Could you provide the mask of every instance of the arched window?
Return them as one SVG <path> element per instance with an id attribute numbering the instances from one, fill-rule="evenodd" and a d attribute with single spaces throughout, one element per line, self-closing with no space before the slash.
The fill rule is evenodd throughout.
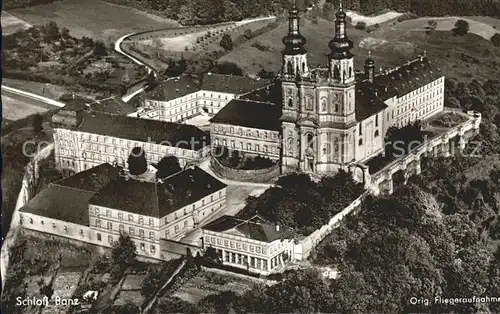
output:
<path id="1" fill-rule="evenodd" d="M 344 69 L 343 73 L 342 82 L 345 82 L 346 75 L 346 71 Z"/>
<path id="2" fill-rule="evenodd" d="M 310 133 L 308 133 L 306 138 L 307 140 L 307 144 L 309 148 L 314 149 L 314 144 L 313 140 L 314 138 L 312 134 Z"/>
<path id="3" fill-rule="evenodd" d="M 307 98 L 306 96 L 306 110 L 313 110 L 313 102 L 312 97 L 308 96 Z"/>
<path id="4" fill-rule="evenodd" d="M 352 76 L 352 67 L 350 67 L 349 70 L 349 78 L 353 77 Z"/>
<path id="5" fill-rule="evenodd" d="M 322 111 L 327 111 L 327 104 L 326 99 L 322 99 Z"/>
<path id="6" fill-rule="evenodd" d="M 334 105 L 335 107 L 335 112 L 339 112 L 340 108 L 339 107 L 339 103 L 337 102 L 336 101 Z"/>
<path id="7" fill-rule="evenodd" d="M 293 102 L 291 98 L 289 98 L 288 101 L 288 105 L 289 107 L 293 107 Z"/>
<path id="8" fill-rule="evenodd" d="M 339 79 L 340 77 L 340 70 L 338 65 L 335 65 L 334 68 L 334 79 Z"/>
<path id="9" fill-rule="evenodd" d="M 292 74 L 293 72 L 293 67 L 291 62 L 289 61 L 288 60 L 287 67 L 287 74 Z"/>
<path id="10" fill-rule="evenodd" d="M 302 72 L 305 72 L 305 62 L 303 62 L 302 65 Z"/>

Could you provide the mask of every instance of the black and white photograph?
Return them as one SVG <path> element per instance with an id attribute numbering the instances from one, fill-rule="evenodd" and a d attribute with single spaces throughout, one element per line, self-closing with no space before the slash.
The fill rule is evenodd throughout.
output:
<path id="1" fill-rule="evenodd" d="M 2 0 L 1 111 L 1 188 L 2 194 L 1 313 L 6 314 L 245 314 L 500 313 L 500 0 Z"/>

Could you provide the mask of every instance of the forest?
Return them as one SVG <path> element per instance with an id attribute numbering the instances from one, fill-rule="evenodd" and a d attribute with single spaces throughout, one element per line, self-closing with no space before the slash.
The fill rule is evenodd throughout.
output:
<path id="1" fill-rule="evenodd" d="M 109 2 L 133 7 L 138 9 L 150 11 L 178 21 L 184 25 L 200 25 L 239 20 L 261 16 L 284 14 L 291 4 L 291 0 L 199 0 L 195 1 L 185 0 L 106 0 Z M 364 14 L 374 14 L 388 9 L 403 12 L 413 13 L 419 16 L 444 16 L 448 15 L 469 16 L 475 15 L 500 17 L 500 1 L 493 0 L 371 0 L 343 0 L 345 8 L 357 11 Z M 51 2 L 55 0 L 5 0 L 3 4 L 5 9 L 24 7 Z M 319 0 L 297 0 L 297 4 L 300 10 L 305 11 L 309 7 L 319 2 Z M 339 0 L 326 0 L 337 8 Z"/>

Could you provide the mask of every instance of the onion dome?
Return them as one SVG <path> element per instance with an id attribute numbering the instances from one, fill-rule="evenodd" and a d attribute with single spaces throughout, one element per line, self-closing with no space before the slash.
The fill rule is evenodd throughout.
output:
<path id="1" fill-rule="evenodd" d="M 353 55 L 349 52 L 354 46 L 353 42 L 347 37 L 346 30 L 346 14 L 342 8 L 342 2 L 340 2 L 340 10 L 336 13 L 335 28 L 335 35 L 333 39 L 329 43 L 329 47 L 332 51 L 332 55 L 334 55 L 338 57 L 342 56 L 347 57 Z"/>
<path id="2" fill-rule="evenodd" d="M 375 66 L 375 62 L 371 57 L 371 51 L 369 51 L 369 53 L 368 57 L 365 61 L 365 66 L 375 67 L 373 66 Z"/>
<path id="3" fill-rule="evenodd" d="M 298 54 L 302 54 L 306 52 L 303 46 L 306 44 L 306 38 L 300 34 L 299 25 L 299 13 L 297 8 L 294 2 L 290 11 L 289 12 L 289 30 L 288 34 L 284 37 L 282 41 L 285 46 L 284 53 L 288 55 Z"/>

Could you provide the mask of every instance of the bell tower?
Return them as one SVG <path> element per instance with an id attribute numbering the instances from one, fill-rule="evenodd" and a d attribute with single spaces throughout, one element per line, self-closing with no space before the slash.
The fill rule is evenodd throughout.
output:
<path id="1" fill-rule="evenodd" d="M 351 124 L 355 122 L 355 86 L 356 80 L 354 66 L 354 55 L 350 52 L 353 47 L 353 42 L 348 38 L 346 30 L 346 14 L 343 10 L 342 5 L 342 0 L 340 0 L 339 10 L 336 14 L 335 27 L 335 34 L 333 39 L 329 43 L 329 47 L 331 51 L 328 57 L 328 73 L 330 86 L 333 87 L 330 92 L 333 93 L 334 112 L 343 124 Z"/>
<path id="2" fill-rule="evenodd" d="M 281 77 L 282 93 L 282 114 L 281 118 L 282 124 L 282 146 L 281 150 L 282 160 L 282 172 L 298 170 L 301 150 L 301 141 L 300 128 L 297 124 L 300 117 L 303 106 L 304 92 L 302 78 L 309 77 L 309 71 L 307 61 L 307 52 L 304 46 L 306 43 L 306 38 L 300 33 L 299 18 L 299 12 L 296 5 L 295 0 L 293 0 L 292 5 L 289 11 L 289 27 L 288 34 L 284 37 L 282 41 L 285 47 L 282 53 L 282 73 Z"/>
<path id="3" fill-rule="evenodd" d="M 307 63 L 307 52 L 304 48 L 306 41 L 305 37 L 300 34 L 299 17 L 299 13 L 294 0 L 293 1 L 292 6 L 289 12 L 289 29 L 288 34 L 284 37 L 282 41 L 285 46 L 283 53 L 283 61 L 282 72 L 287 79 L 294 79 L 298 76 L 306 76 L 309 71 Z"/>

